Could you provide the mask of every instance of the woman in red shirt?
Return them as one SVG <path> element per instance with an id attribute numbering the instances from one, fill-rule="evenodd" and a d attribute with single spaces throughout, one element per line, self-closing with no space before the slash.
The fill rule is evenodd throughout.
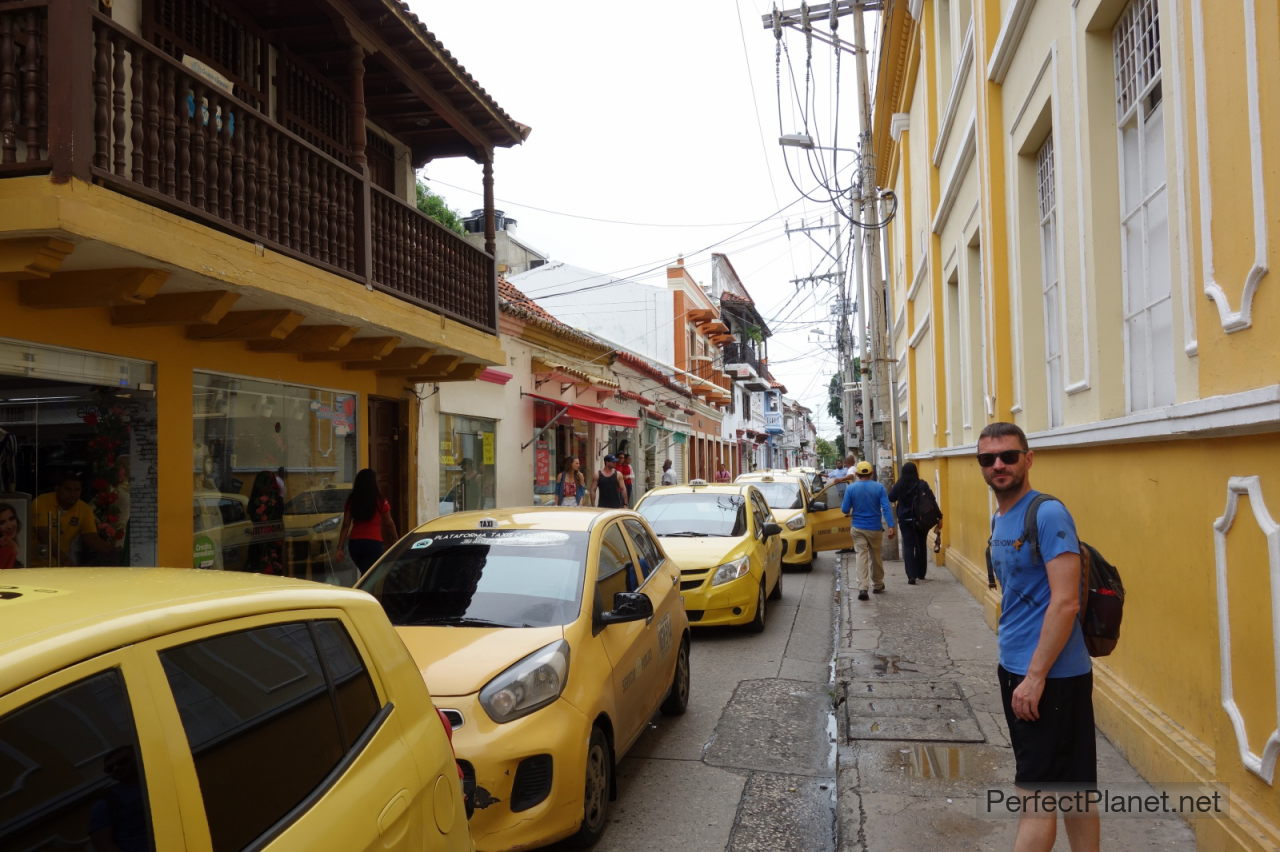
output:
<path id="1" fill-rule="evenodd" d="M 390 514 L 391 507 L 388 501 L 383 498 L 378 487 L 375 473 L 370 468 L 364 468 L 356 475 L 351 494 L 346 501 L 342 526 L 338 538 L 337 559 L 341 560 L 348 549 L 352 560 L 362 575 L 383 552 L 387 544 L 394 542 L 398 537 L 395 524 Z"/>

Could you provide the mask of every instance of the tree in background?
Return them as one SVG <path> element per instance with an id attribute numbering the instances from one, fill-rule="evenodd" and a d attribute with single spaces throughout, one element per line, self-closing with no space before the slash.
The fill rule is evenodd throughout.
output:
<path id="1" fill-rule="evenodd" d="M 829 469 L 838 467 L 841 456 L 835 444 L 819 436 L 816 441 L 816 452 L 819 458 L 821 467 L 825 469 Z"/>
<path id="2" fill-rule="evenodd" d="M 835 374 L 831 378 L 828 389 L 829 395 L 827 410 L 829 415 L 835 420 L 840 427 L 840 432 L 843 436 L 843 411 L 841 378 L 839 374 Z"/>
<path id="3" fill-rule="evenodd" d="M 442 197 L 429 190 L 421 180 L 416 182 L 416 205 L 420 212 L 431 218 L 450 230 L 460 235 L 465 233 L 462 223 L 462 217 L 458 212 L 450 208 Z"/>

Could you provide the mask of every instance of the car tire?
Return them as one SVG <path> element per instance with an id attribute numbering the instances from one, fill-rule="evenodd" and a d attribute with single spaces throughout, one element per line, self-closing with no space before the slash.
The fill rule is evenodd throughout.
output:
<path id="1" fill-rule="evenodd" d="M 779 569 L 777 581 L 769 596 L 769 600 L 779 600 L 782 598 L 783 590 L 783 572 L 780 565 Z"/>
<path id="2" fill-rule="evenodd" d="M 682 641 L 677 654 L 675 669 L 670 690 L 660 707 L 662 714 L 670 716 L 678 716 L 684 714 L 687 708 L 690 694 L 690 652 L 689 641 L 686 636 Z"/>
<path id="3" fill-rule="evenodd" d="M 766 624 L 766 606 L 765 581 L 763 578 L 758 589 L 757 601 L 757 605 L 754 617 L 747 625 L 747 631 L 754 633 L 759 633 L 764 631 Z"/>
<path id="4" fill-rule="evenodd" d="M 803 564 L 797 566 L 798 570 L 802 572 L 809 572 L 813 569 L 816 556 L 816 553 L 814 549 L 814 542 L 811 536 L 808 542 L 808 547 L 809 561 Z"/>
<path id="5" fill-rule="evenodd" d="M 573 848 L 589 848 L 599 841 L 607 828 L 609 805 L 613 782 L 613 772 L 614 768 L 611 749 L 607 738 L 598 726 L 593 726 L 590 736 L 586 759 L 584 790 L 584 812 L 582 822 L 577 832 L 565 842 Z"/>

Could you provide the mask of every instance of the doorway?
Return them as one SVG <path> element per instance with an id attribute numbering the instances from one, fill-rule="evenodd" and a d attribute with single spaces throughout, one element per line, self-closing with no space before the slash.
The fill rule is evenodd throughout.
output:
<path id="1" fill-rule="evenodd" d="M 379 488 L 384 498 L 390 501 L 392 518 L 401 534 L 408 531 L 408 508 L 406 496 L 404 471 L 407 464 L 405 450 L 407 442 L 401 438 L 407 431 L 404 419 L 404 404 L 401 400 L 379 397 L 369 397 L 369 465 L 375 472 Z"/>

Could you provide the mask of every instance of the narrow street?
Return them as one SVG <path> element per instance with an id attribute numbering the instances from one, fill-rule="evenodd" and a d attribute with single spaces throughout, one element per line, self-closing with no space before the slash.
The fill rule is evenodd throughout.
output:
<path id="1" fill-rule="evenodd" d="M 767 630 L 759 636 L 735 629 L 695 630 L 692 658 L 692 698 L 687 714 L 680 718 L 655 717 L 653 726 L 620 764 L 618 800 L 612 803 L 610 826 L 597 851 L 693 849 L 760 850 L 800 849 L 822 852 L 835 849 L 835 727 L 829 711 L 834 609 L 834 556 L 823 553 L 810 573 L 785 573 L 783 599 L 769 602 Z"/>

